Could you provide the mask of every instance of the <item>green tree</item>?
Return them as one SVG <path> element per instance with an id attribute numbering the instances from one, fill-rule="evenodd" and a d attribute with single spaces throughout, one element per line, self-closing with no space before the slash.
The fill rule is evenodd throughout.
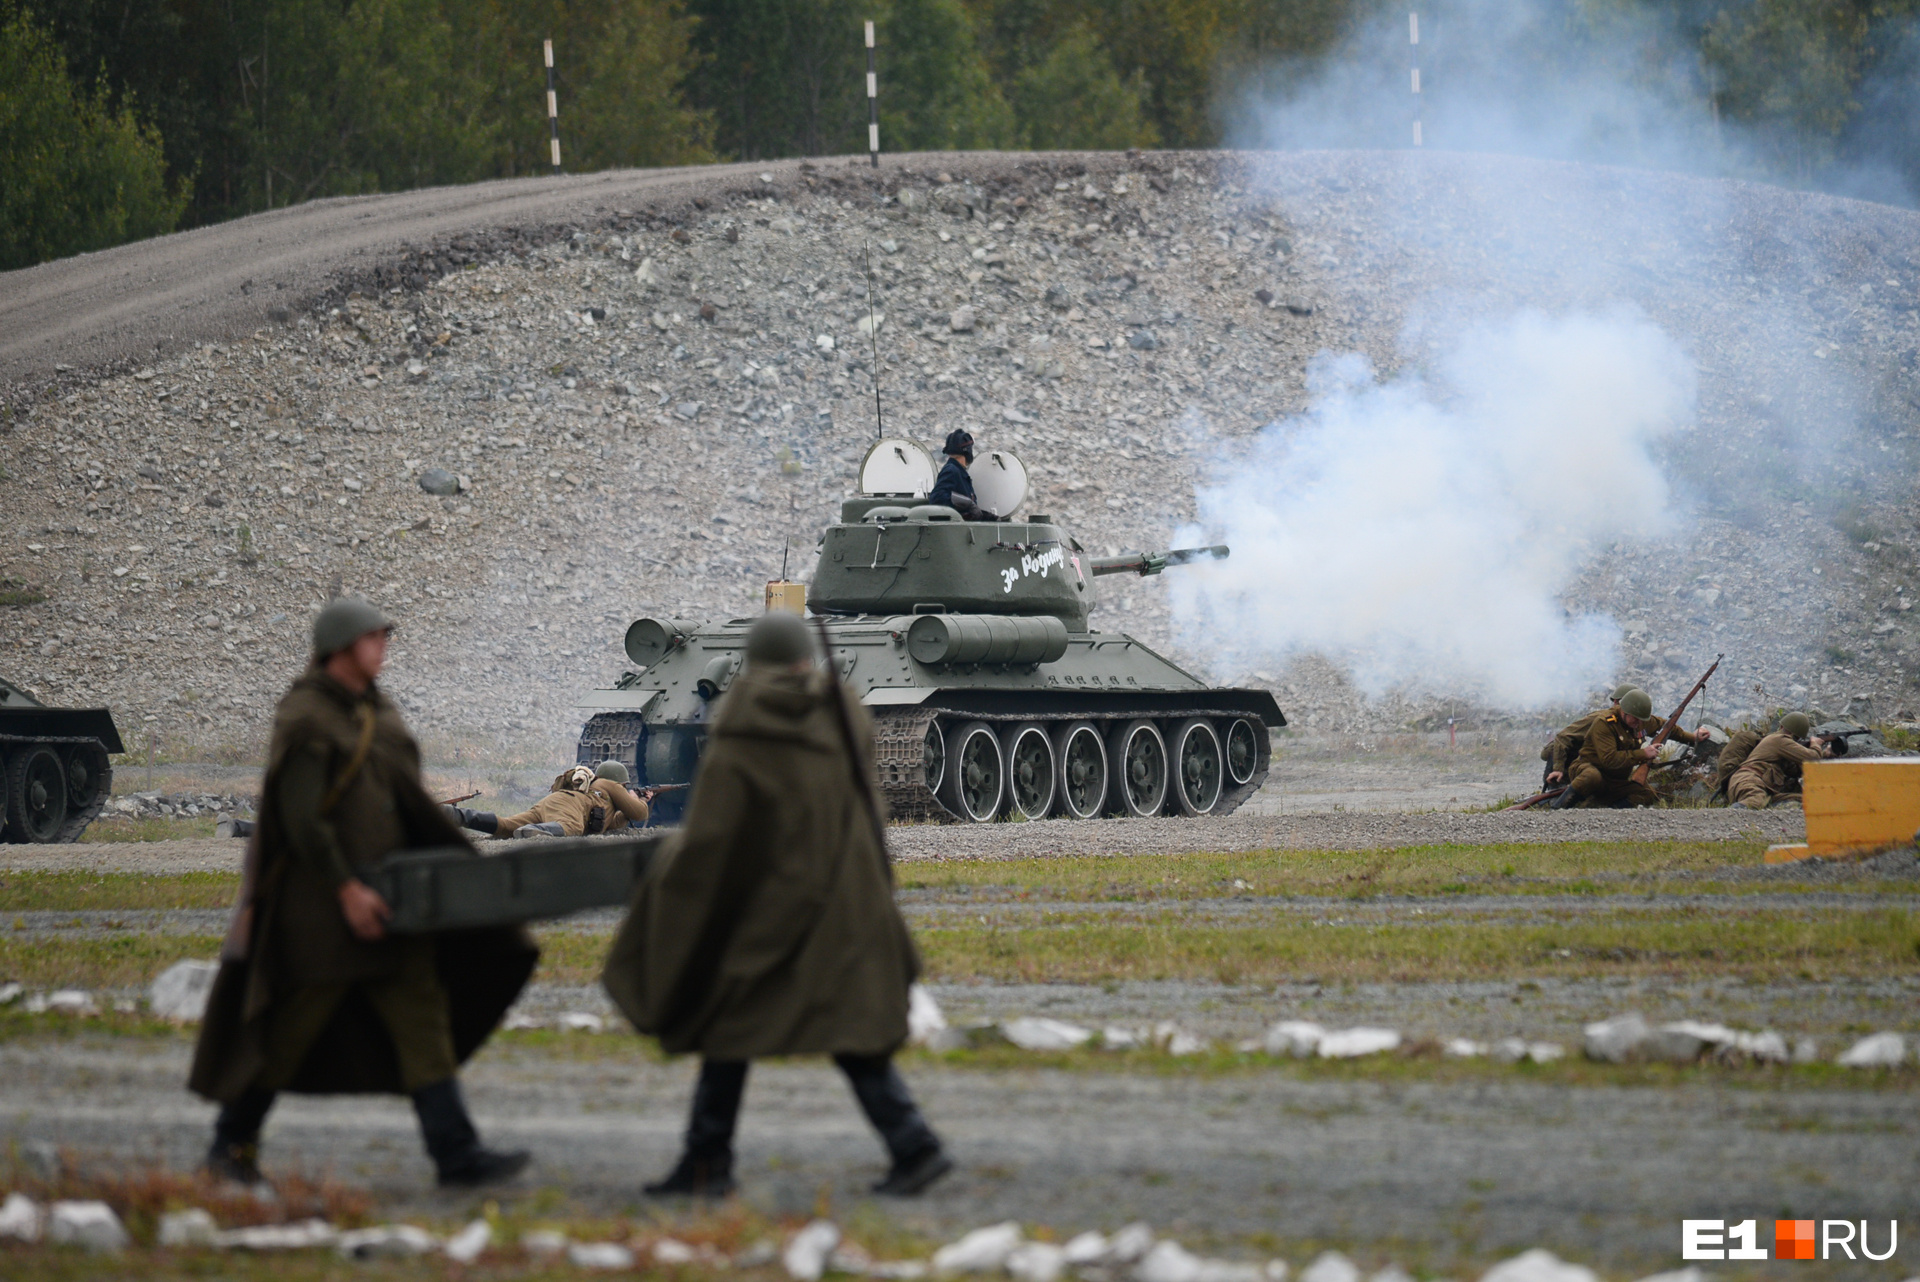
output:
<path id="1" fill-rule="evenodd" d="M 947 150 L 1008 147 L 1017 139 L 1011 110 L 984 60 L 970 15 L 957 0 L 893 0 L 878 28 L 882 144 L 890 150 Z"/>
<path id="2" fill-rule="evenodd" d="M 1021 71 L 1014 79 L 1013 97 L 1017 122 L 1027 146 L 1034 148 L 1102 150 L 1157 146 L 1159 135 L 1148 114 L 1149 90 L 1143 72 L 1137 71 L 1123 79 L 1092 33 L 1078 27 L 1060 37 L 1041 61 Z"/>
<path id="3" fill-rule="evenodd" d="M 156 129 L 139 121 L 130 103 L 114 109 L 104 86 L 90 90 L 75 83 L 53 38 L 24 11 L 12 11 L 0 23 L 0 175 L 0 269 L 8 269 L 164 233 L 176 226 L 188 200 L 185 190 L 167 188 L 162 141 Z"/>
<path id="4" fill-rule="evenodd" d="M 1701 43 L 1702 53 L 1717 74 L 1719 106 L 1725 114 L 1754 128 L 1776 165 L 1803 183 L 1834 158 L 1835 141 L 1858 107 L 1854 92 L 1862 73 L 1873 16 L 1869 5 L 1839 0 L 1756 0 L 1718 11 L 1707 24 Z"/>

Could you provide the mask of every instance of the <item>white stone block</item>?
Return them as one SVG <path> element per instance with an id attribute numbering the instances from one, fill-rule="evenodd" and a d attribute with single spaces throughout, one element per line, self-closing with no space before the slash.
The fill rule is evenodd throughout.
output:
<path id="1" fill-rule="evenodd" d="M 115 1212 L 102 1201 L 61 1201 L 51 1204 L 47 1218 L 46 1237 L 51 1243 L 80 1246 L 92 1251 L 107 1252 L 123 1250 L 130 1244 L 130 1238 Z"/>
<path id="2" fill-rule="evenodd" d="M 1012 1252 L 1021 1244 L 1024 1235 L 1016 1222 L 1008 1221 L 992 1226 L 971 1231 L 956 1241 L 940 1248 L 933 1256 L 932 1265 L 935 1273 L 941 1275 L 990 1272 L 1002 1269 Z"/>
<path id="3" fill-rule="evenodd" d="M 182 1023 L 196 1023 L 202 1019 L 219 968 L 216 962 L 185 960 L 172 965 L 153 981 L 148 992 L 148 1007 L 156 1017 Z"/>

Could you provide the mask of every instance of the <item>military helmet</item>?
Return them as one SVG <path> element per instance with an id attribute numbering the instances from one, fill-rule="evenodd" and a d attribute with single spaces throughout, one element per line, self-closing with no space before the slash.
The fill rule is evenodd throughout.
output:
<path id="1" fill-rule="evenodd" d="M 1653 708 L 1650 696 L 1638 688 L 1629 688 L 1620 698 L 1621 711 L 1637 719 L 1644 719 L 1652 716 Z"/>
<path id="2" fill-rule="evenodd" d="M 762 616 L 748 629 L 746 641 L 746 660 L 749 667 L 785 667 L 810 658 L 812 651 L 807 625 L 796 615 L 786 611 L 777 611 Z"/>
<path id="3" fill-rule="evenodd" d="M 375 631 L 391 630 L 395 624 L 361 597 L 339 597 L 328 603 L 316 616 L 312 631 L 312 652 L 316 659 L 323 660 L 355 643 L 359 638 Z"/>
<path id="4" fill-rule="evenodd" d="M 1609 698 L 1616 703 L 1620 702 L 1627 693 L 1635 688 L 1631 683 L 1622 683 L 1614 688 Z"/>
<path id="5" fill-rule="evenodd" d="M 629 772 L 623 762 L 612 759 L 599 762 L 594 771 L 595 778 L 610 780 L 625 786 L 630 780 Z"/>
<path id="6" fill-rule="evenodd" d="M 1780 718 L 1779 731 L 1797 739 L 1804 739 L 1809 735 L 1812 725 L 1810 718 L 1804 713 L 1796 711 L 1787 713 Z"/>

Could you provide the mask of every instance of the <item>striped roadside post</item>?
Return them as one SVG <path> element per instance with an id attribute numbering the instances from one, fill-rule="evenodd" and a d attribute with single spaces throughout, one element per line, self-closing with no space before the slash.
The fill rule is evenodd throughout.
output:
<path id="1" fill-rule="evenodd" d="M 552 170 L 557 176 L 561 171 L 561 153 L 557 125 L 557 98 L 554 81 L 553 41 L 546 38 L 544 46 L 547 103 L 550 128 L 550 153 Z"/>
<path id="2" fill-rule="evenodd" d="M 875 57 L 875 23 L 869 20 L 865 22 L 866 72 L 867 97 L 869 106 L 869 123 L 868 136 L 871 166 L 878 168 L 879 133 L 877 111 L 877 79 Z"/>
<path id="3" fill-rule="evenodd" d="M 1423 147 L 1421 72 L 1418 64 L 1419 24 L 1417 12 L 1409 12 L 1409 21 L 1411 72 L 1411 90 L 1413 95 L 1414 115 L 1412 126 L 1412 141 L 1415 148 Z"/>

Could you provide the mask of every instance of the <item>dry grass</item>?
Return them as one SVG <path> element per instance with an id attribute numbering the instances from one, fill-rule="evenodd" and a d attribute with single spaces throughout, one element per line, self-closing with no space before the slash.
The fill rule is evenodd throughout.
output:
<path id="1" fill-rule="evenodd" d="M 191 909 L 223 909 L 231 906 L 238 891 L 239 876 L 225 873 L 190 873 L 162 877 L 130 873 L 54 872 L 0 872 L 0 914 L 33 911 L 93 911 Z"/>
<path id="2" fill-rule="evenodd" d="M 161 817 L 137 818 L 102 818 L 91 823 L 82 833 L 79 841 L 99 843 L 124 842 L 153 842 L 207 838 L 213 837 L 217 819 L 213 815 L 185 818 Z"/>

